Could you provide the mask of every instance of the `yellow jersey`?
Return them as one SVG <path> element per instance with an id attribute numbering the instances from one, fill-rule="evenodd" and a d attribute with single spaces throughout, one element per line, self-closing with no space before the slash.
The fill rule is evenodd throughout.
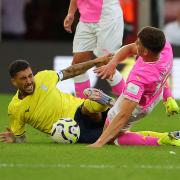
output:
<path id="1" fill-rule="evenodd" d="M 26 123 L 39 130 L 45 133 L 50 133 L 53 123 L 57 121 L 60 118 L 74 118 L 77 109 L 84 101 L 84 100 L 62 92 L 58 89 L 56 87 L 57 82 L 59 81 L 58 74 L 54 71 L 45 70 L 40 72 L 35 75 L 35 88 L 33 94 L 27 96 L 22 100 L 18 98 L 18 90 L 10 103 L 8 109 L 8 113 L 10 121 L 10 127 L 15 136 L 20 136 L 24 135 L 25 131 L 25 125 Z"/>

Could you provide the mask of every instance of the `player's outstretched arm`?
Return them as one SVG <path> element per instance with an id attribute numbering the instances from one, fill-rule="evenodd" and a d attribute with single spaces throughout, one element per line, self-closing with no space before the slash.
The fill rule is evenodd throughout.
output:
<path id="1" fill-rule="evenodd" d="M 120 133 L 121 129 L 125 126 L 129 119 L 133 111 L 137 105 L 138 103 L 132 101 L 127 99 L 124 99 L 122 103 L 121 109 L 120 111 L 114 118 L 110 124 L 105 130 L 102 134 L 94 144 L 89 145 L 89 147 L 101 147 L 105 144 L 109 142 L 116 137 Z"/>
<path id="2" fill-rule="evenodd" d="M 9 143 L 22 143 L 26 141 L 26 139 L 25 135 L 24 135 L 20 137 L 14 136 L 13 132 L 8 128 L 7 127 L 7 132 L 0 133 L 0 142 Z"/>
<path id="3" fill-rule="evenodd" d="M 112 54 L 109 54 L 95 59 L 94 60 L 90 60 L 82 63 L 76 64 L 73 65 L 65 69 L 58 73 L 61 80 L 63 80 L 71 78 L 81 74 L 85 72 L 89 69 L 93 67 L 94 66 L 100 66 L 108 63 L 111 58 L 112 60 Z"/>
<path id="4" fill-rule="evenodd" d="M 102 80 L 103 79 L 108 79 L 112 80 L 113 76 L 115 72 L 116 68 L 117 65 L 128 57 L 132 56 L 137 54 L 137 51 L 135 43 L 131 43 L 133 44 L 126 45 L 119 49 L 119 50 L 114 56 L 110 62 L 106 65 L 99 67 L 94 70 L 95 73 L 97 73 L 97 76 L 100 76 Z"/>

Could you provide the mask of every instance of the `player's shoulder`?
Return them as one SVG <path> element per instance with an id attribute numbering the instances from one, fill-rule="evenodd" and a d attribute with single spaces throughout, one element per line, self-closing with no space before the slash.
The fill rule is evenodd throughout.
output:
<path id="1" fill-rule="evenodd" d="M 42 70 L 44 71 L 39 71 L 35 76 L 35 77 L 44 76 L 55 74 L 57 74 L 55 71 L 51 70 Z"/>
<path id="2" fill-rule="evenodd" d="M 37 80 L 48 79 L 53 77 L 58 78 L 57 72 L 52 70 L 45 70 L 38 72 L 35 76 L 35 80 Z"/>
<path id="3" fill-rule="evenodd" d="M 35 82 L 37 86 L 42 84 L 43 83 L 51 85 L 53 85 L 57 83 L 59 79 L 59 77 L 56 71 L 50 70 L 46 70 L 38 72 L 35 76 Z"/>
<path id="4" fill-rule="evenodd" d="M 138 66 L 136 67 L 138 68 L 133 69 L 131 75 L 129 79 L 129 81 L 133 82 L 137 84 L 147 84 L 152 81 L 153 80 L 151 79 L 156 77 L 156 71 L 153 66 L 150 69 L 147 65 L 146 67 L 142 65 L 142 66 L 140 65 Z"/>
<path id="5" fill-rule="evenodd" d="M 162 51 L 161 50 L 161 55 L 164 54 L 173 55 L 171 43 L 170 45 L 170 42 L 166 41 L 166 42 Z"/>
<path id="6" fill-rule="evenodd" d="M 172 66 L 173 62 L 173 52 L 171 44 L 170 44 L 167 40 L 163 49 L 160 54 L 160 61 L 158 61 L 157 65 L 166 68 L 167 65 L 168 67 L 170 63 Z"/>

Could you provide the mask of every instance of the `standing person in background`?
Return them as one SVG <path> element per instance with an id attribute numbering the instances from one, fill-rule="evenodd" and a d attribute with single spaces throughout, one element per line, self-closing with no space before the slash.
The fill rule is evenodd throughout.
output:
<path id="1" fill-rule="evenodd" d="M 26 5 L 32 1 L 30 0 L 2 0 L 2 38 L 5 39 L 13 39 L 20 40 L 24 39 L 24 36 L 26 32 L 26 26 L 25 17 L 24 17 Z"/>
<path id="2" fill-rule="evenodd" d="M 179 8 L 176 13 L 176 20 L 169 23 L 165 25 L 164 30 L 164 32 L 168 41 L 172 44 L 178 46 L 180 46 L 180 8 Z"/>
<path id="3" fill-rule="evenodd" d="M 73 51 L 74 55 L 73 59 L 72 64 L 75 64 L 92 59 L 94 55 L 98 57 L 108 52 L 113 53 L 119 49 L 122 44 L 122 42 L 124 27 L 123 16 L 119 1 L 120 0 L 89 0 L 85 1 L 81 0 L 71 0 L 70 3 L 68 13 L 64 21 L 64 27 L 67 32 L 72 33 L 71 27 L 74 20 L 75 13 L 78 9 L 80 13 L 80 20 L 77 26 L 74 38 L 73 45 Z M 75 86 L 76 96 L 84 98 L 83 90 L 90 87 L 90 80 L 87 72 L 74 78 Z M 124 81 L 121 74 L 116 70 L 116 71 L 111 81 L 107 80 L 111 87 L 112 87 L 112 91 L 116 96 L 120 95 L 124 86 Z"/>

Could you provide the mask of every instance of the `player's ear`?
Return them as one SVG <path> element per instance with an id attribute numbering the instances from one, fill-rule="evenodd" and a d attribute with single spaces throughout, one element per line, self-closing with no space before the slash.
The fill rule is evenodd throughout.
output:
<path id="1" fill-rule="evenodd" d="M 17 84 L 14 78 L 11 78 L 11 82 L 13 85 L 13 86 L 17 87 Z"/>
<path id="2" fill-rule="evenodd" d="M 148 49 L 144 48 L 144 53 L 143 51 L 145 57 L 146 56 L 147 56 L 149 52 Z"/>

